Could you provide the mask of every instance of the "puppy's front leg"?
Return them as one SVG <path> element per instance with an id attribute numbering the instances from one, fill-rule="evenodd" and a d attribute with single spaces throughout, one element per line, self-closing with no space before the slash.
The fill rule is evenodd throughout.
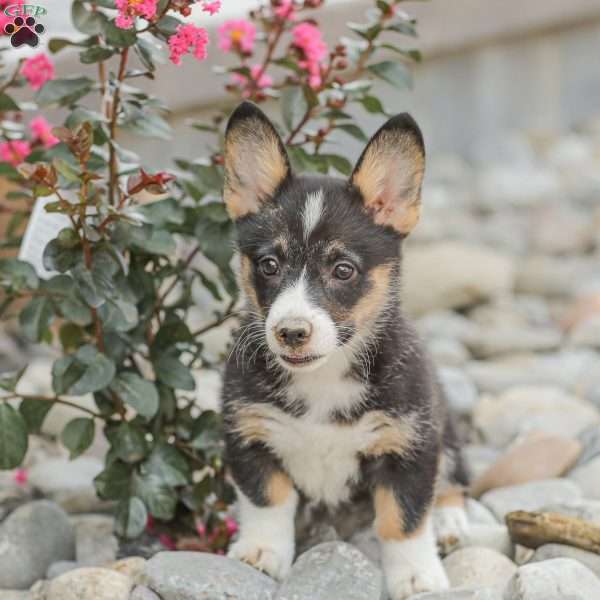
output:
<path id="1" fill-rule="evenodd" d="M 229 556 L 247 563 L 279 580 L 284 579 L 291 567 L 295 550 L 294 518 L 298 501 L 298 494 L 288 477 L 280 471 L 273 471 L 266 478 L 256 477 L 252 478 L 254 487 L 248 487 L 248 480 L 243 481 L 246 494 L 240 487 L 241 481 L 236 485 L 239 505 L 240 531 L 239 539 L 230 547 Z M 258 463 L 254 468 L 259 469 Z"/>
<path id="2" fill-rule="evenodd" d="M 431 517 L 431 507 L 433 491 L 433 481 L 426 466 L 421 472 L 398 465 L 395 469 L 385 469 L 386 478 L 379 477 L 374 497 L 376 519 L 375 526 L 381 544 L 383 567 L 391 600 L 404 600 L 417 593 L 448 589 L 449 583 L 437 552 Z M 398 460 L 390 457 L 389 462 L 394 463 Z"/>

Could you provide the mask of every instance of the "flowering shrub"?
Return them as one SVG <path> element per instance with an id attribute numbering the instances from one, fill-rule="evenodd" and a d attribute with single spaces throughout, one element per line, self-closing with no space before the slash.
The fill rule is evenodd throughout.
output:
<path id="1" fill-rule="evenodd" d="M 169 0 L 73 0 L 73 23 L 84 39 L 52 39 L 48 47 L 53 54 L 68 46 L 78 49 L 81 64 L 97 66 L 95 79 L 83 74 L 56 79 L 53 60 L 43 52 L 18 63 L 0 84 L 0 110 L 4 125 L 0 145 L 0 174 L 13 183 L 1 210 L 13 213 L 3 247 L 19 245 L 18 226 L 41 197 L 46 199 L 45 211 L 65 215 L 69 222 L 44 249 L 43 264 L 53 275 L 42 279 L 30 264 L 13 258 L 0 261 L 0 316 L 18 319 L 23 335 L 32 341 L 51 344 L 62 351 L 52 368 L 52 396 L 22 395 L 17 388 L 22 372 L 0 377 L 0 469 L 17 469 L 24 459 L 30 434 L 38 433 L 48 412 L 59 403 L 79 410 L 82 414 L 68 423 L 59 437 L 73 458 L 88 450 L 99 426 L 110 443 L 105 469 L 95 480 L 99 496 L 117 503 L 117 530 L 122 536 L 135 537 L 147 528 L 167 546 L 222 551 L 237 528 L 226 512 L 233 497 L 223 466 L 219 415 L 196 407 L 203 381 L 196 390 L 195 368 L 211 365 L 203 349 L 202 335 L 235 315 L 237 292 L 232 267 L 232 227 L 220 198 L 223 175 L 220 143 L 225 113 L 216 115 L 212 123 L 192 125 L 216 136 L 210 156 L 176 160 L 176 169 L 153 172 L 143 169 L 136 154 L 122 146 L 120 132 L 167 139 L 171 133 L 161 101 L 135 87 L 136 77 L 159 78 L 156 62 L 165 51 L 175 66 L 186 60 L 204 60 L 210 48 L 208 30 L 187 19 L 195 5 L 202 24 L 220 9 L 221 1 Z M 382 103 L 373 92 L 374 79 L 402 88 L 410 82 L 409 63 L 419 55 L 394 43 L 398 36 L 415 36 L 414 22 L 397 8 L 401 1 L 374 1 L 366 23 L 348 25 L 354 35 L 329 46 L 318 24 L 322 0 L 272 0 L 243 19 L 227 21 L 218 27 L 218 48 L 234 57 L 235 65 L 222 69 L 234 105 L 242 96 L 257 102 L 279 101 L 284 137 L 295 169 L 349 174 L 349 159 L 335 152 L 337 134 L 365 140 L 365 135 L 348 110 L 388 115 Z M 205 288 L 220 304 L 205 326 L 192 331 L 188 318 L 195 287 Z M 65 123 L 55 128 L 39 112 L 47 107 L 64 109 Z M 198 267 L 195 259 L 202 254 L 219 272 L 218 279 Z M 24 85 L 31 89 L 29 102 L 18 103 L 11 91 Z M 168 535 L 160 524 L 177 518 L 178 527 Z M 94 409 L 80 403 L 76 397 L 93 394 Z M 26 299 L 27 303 L 19 315 L 10 315 L 11 306 Z M 189 248 L 179 259 L 175 247 Z M 18 209 L 15 201 L 25 202 L 27 210 Z"/>

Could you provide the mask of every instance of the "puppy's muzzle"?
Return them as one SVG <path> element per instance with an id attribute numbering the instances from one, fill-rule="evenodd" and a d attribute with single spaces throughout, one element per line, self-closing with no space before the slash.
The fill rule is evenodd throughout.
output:
<path id="1" fill-rule="evenodd" d="M 307 321 L 303 319 L 283 319 L 275 326 L 274 331 L 275 336 L 279 343 L 283 346 L 294 349 L 300 348 L 309 342 L 312 332 L 312 325 Z"/>

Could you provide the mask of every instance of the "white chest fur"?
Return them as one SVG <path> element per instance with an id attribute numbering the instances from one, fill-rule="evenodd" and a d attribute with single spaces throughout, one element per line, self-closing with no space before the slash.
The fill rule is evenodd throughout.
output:
<path id="1" fill-rule="evenodd" d="M 272 432 L 269 444 L 280 459 L 295 483 L 310 499 L 324 501 L 332 506 L 349 498 L 350 486 L 358 477 L 359 455 L 372 438 L 367 424 L 360 421 L 353 425 L 340 425 L 331 422 L 333 412 L 349 410 L 359 404 L 366 393 L 365 385 L 345 375 L 347 364 L 344 357 L 334 357 L 314 373 L 295 373 L 287 392 L 287 401 L 292 402 L 302 401 L 308 410 L 302 417 L 294 418 L 280 411 L 277 430 Z"/>

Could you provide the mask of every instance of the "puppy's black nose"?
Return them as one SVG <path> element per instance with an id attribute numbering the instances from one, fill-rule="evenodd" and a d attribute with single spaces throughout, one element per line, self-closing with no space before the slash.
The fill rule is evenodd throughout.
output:
<path id="1" fill-rule="evenodd" d="M 296 348 L 306 343 L 310 337 L 312 329 L 309 322 L 302 320 L 297 320 L 289 321 L 287 320 L 280 323 L 276 328 L 275 334 L 279 342 L 282 344 L 292 348 Z"/>

